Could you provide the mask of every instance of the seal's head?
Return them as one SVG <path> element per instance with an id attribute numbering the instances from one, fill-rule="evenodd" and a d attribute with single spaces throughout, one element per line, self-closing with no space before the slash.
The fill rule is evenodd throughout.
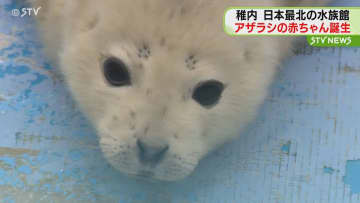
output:
<path id="1" fill-rule="evenodd" d="M 288 39 L 260 37 L 230 37 L 225 34 L 222 27 L 222 15 L 227 6 L 239 5 L 231 1 L 226 4 L 222 1 L 182 1 L 156 0 L 152 1 L 142 0 L 106 1 L 93 1 L 74 6 L 72 15 L 70 7 L 67 20 L 69 26 L 64 26 L 64 41 L 59 61 L 74 97 L 97 129 L 101 148 L 106 158 L 116 169 L 131 175 L 169 181 L 184 178 L 192 172 L 202 158 L 212 150 L 236 136 L 255 117 L 258 106 L 263 102 L 267 88 L 281 58 L 288 49 L 290 43 Z"/>

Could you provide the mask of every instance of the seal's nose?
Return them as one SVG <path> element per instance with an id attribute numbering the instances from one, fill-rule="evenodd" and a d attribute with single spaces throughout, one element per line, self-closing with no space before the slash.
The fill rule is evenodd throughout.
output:
<path id="1" fill-rule="evenodd" d="M 139 160 L 143 163 L 157 164 L 158 163 L 165 157 L 165 155 L 169 148 L 169 145 L 164 145 L 154 146 L 144 142 L 143 140 L 139 139 L 138 139 L 136 143 L 139 150 Z"/>

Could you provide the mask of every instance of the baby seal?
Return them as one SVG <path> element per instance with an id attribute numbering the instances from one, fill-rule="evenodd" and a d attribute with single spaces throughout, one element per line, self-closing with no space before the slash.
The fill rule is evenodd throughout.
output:
<path id="1" fill-rule="evenodd" d="M 38 26 L 45 45 L 46 52 L 63 73 L 68 86 L 78 104 L 97 130 L 100 146 L 105 157 L 113 167 L 128 175 L 166 181 L 179 180 L 191 174 L 200 160 L 210 152 L 232 139 L 240 135 L 241 131 L 253 120 L 259 107 L 263 102 L 269 86 L 283 58 L 289 53 L 293 39 L 286 37 L 231 37 L 225 34 L 222 27 L 222 19 L 225 9 L 231 6 L 310 6 L 323 4 L 325 0 L 311 2 L 299 0 L 260 0 L 255 2 L 248 0 L 110 0 L 103 1 L 89 0 L 33 0 L 33 5 L 42 7 L 37 17 Z"/>

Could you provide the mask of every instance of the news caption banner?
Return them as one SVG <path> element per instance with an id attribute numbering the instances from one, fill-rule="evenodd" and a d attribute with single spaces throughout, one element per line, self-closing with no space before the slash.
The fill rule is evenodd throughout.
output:
<path id="1" fill-rule="evenodd" d="M 339 47 L 343 46 L 350 47 L 356 47 L 360 46 L 360 7 L 269 7 L 230 7 L 225 12 L 223 19 L 224 30 L 228 35 L 235 36 L 306 36 L 309 44 L 316 47 Z"/>

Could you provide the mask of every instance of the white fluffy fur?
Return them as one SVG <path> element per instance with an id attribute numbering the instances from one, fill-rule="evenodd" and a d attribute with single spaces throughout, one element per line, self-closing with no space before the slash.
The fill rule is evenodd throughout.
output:
<path id="1" fill-rule="evenodd" d="M 259 0 L 255 1 L 235 0 L 92 0 L 35 0 L 34 5 L 42 7 L 38 20 L 49 55 L 59 65 L 76 100 L 97 129 L 101 148 L 108 161 L 118 170 L 131 175 L 141 175 L 144 171 L 153 173 L 152 178 L 169 181 L 184 178 L 192 172 L 201 158 L 220 145 L 239 135 L 241 130 L 255 117 L 257 109 L 264 99 L 268 87 L 282 58 L 288 54 L 292 39 L 283 37 L 230 37 L 225 34 L 222 27 L 222 18 L 225 8 L 232 6 L 269 6 L 322 5 L 326 0 L 312 0 L 317 3 L 295 0 L 275 0 Z M 132 79 L 132 86 L 115 88 L 108 85 L 103 77 L 102 62 L 107 56 L 115 56 L 124 61 L 129 68 Z M 225 83 L 226 87 L 218 104 L 210 109 L 204 108 L 191 98 L 193 88 L 200 82 L 209 79 L 215 79 Z M 155 166 L 144 165 L 138 160 L 137 138 L 141 138 L 153 145 L 168 143 L 170 147 L 163 161 Z M 190 55 L 194 55 L 198 61 L 196 69 L 191 71 L 185 67 L 185 59 Z M 152 51 L 147 59 L 138 57 L 138 49 L 145 45 Z"/>

